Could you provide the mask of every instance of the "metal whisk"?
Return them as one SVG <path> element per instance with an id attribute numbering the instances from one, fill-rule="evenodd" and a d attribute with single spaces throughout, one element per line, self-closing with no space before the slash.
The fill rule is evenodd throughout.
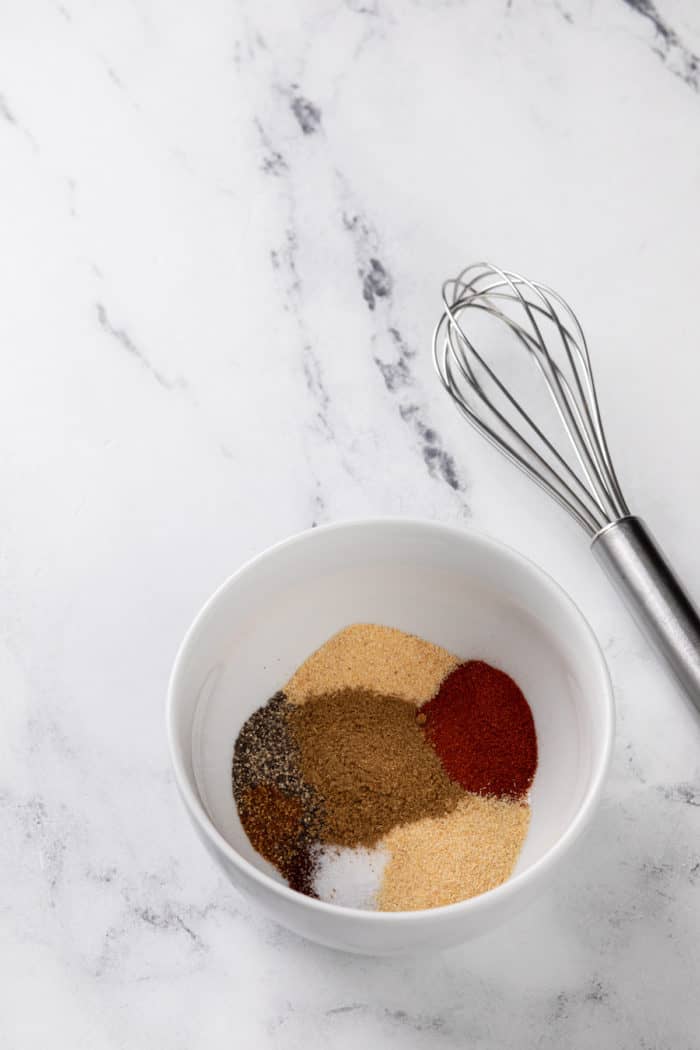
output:
<path id="1" fill-rule="evenodd" d="M 700 710 L 700 616 L 643 521 L 631 514 L 620 487 L 605 438 L 585 335 L 571 307 L 550 287 L 485 263 L 467 266 L 457 277 L 444 283 L 442 293 L 444 310 L 433 335 L 433 356 L 440 379 L 461 413 L 476 429 L 570 513 L 592 539 L 592 549 L 653 642 L 660 649 L 696 707 Z M 546 432 L 544 421 L 536 422 L 514 394 L 501 365 L 499 373 L 492 357 L 476 348 L 474 331 L 485 318 L 501 322 L 518 358 L 510 357 L 505 367 L 512 382 L 524 360 L 537 367 L 570 444 L 562 450 Z"/>

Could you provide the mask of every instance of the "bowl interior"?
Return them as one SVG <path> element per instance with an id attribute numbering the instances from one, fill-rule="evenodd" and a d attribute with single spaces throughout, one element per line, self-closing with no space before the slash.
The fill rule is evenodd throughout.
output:
<path id="1" fill-rule="evenodd" d="M 508 672 L 522 688 L 533 710 L 539 745 L 539 766 L 531 794 L 532 822 L 515 874 L 527 870 L 557 842 L 575 818 L 604 762 L 609 734 L 609 701 L 604 663 L 588 626 L 571 602 L 543 573 L 500 545 L 469 533 L 424 523 L 388 522 L 350 523 L 304 533 L 260 556 L 221 587 L 197 620 L 182 649 L 173 681 L 171 712 L 174 744 L 180 768 L 213 825 L 240 856 L 277 881 L 281 878 L 251 847 L 238 819 L 230 788 L 233 743 L 244 720 L 283 684 L 303 660 L 336 631 L 354 622 L 381 623 L 414 633 L 463 657 L 484 659 Z"/>

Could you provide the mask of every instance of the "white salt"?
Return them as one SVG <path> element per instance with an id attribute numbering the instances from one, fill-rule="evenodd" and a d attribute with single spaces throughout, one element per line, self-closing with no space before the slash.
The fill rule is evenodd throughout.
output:
<path id="1" fill-rule="evenodd" d="M 324 847 L 320 856 L 314 882 L 314 890 L 321 900 L 342 906 L 370 910 L 376 909 L 376 897 L 389 856 L 388 851 L 377 848 L 373 849 L 337 847 Z"/>

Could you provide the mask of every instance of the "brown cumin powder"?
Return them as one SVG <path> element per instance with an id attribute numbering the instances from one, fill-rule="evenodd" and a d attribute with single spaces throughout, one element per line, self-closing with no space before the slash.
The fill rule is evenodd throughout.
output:
<path id="1" fill-rule="evenodd" d="M 414 821 L 421 817 L 442 815 L 454 808 L 464 791 L 446 773 L 435 751 L 426 743 L 423 732 L 416 724 L 415 706 L 399 697 L 381 695 L 357 687 L 319 696 L 291 709 L 288 716 L 290 728 L 299 750 L 299 769 L 303 779 L 324 803 L 319 837 L 323 842 L 343 846 L 372 846 L 395 825 Z"/>

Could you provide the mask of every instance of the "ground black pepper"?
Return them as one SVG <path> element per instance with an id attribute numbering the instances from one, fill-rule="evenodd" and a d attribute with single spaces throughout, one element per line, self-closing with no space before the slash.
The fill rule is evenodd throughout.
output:
<path id="1" fill-rule="evenodd" d="M 235 744 L 232 769 L 233 792 L 242 825 L 254 848 L 279 869 L 293 889 L 313 896 L 313 877 L 315 869 L 315 843 L 318 839 L 321 815 L 321 806 L 317 794 L 302 778 L 299 766 L 299 750 L 288 724 L 287 711 L 289 707 L 283 693 L 277 693 L 264 706 L 253 713 L 242 727 Z"/>

